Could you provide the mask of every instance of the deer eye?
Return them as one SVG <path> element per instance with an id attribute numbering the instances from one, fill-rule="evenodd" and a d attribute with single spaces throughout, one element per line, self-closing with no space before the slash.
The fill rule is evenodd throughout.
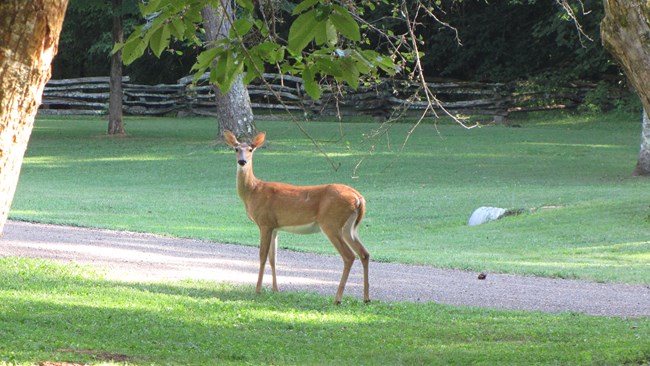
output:
<path id="1" fill-rule="evenodd" d="M 237 153 L 238 151 L 239 153 L 240 149 L 239 147 L 235 147 L 234 149 Z"/>

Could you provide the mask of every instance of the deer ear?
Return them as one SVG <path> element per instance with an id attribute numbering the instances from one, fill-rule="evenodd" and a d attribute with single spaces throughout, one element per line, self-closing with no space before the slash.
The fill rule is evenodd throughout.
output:
<path id="1" fill-rule="evenodd" d="M 224 133 L 224 138 L 227 144 L 233 147 L 234 147 L 237 145 L 239 145 L 239 143 L 235 136 L 231 131 L 227 130 L 225 130 Z"/>
<path id="2" fill-rule="evenodd" d="M 265 141 L 265 135 L 267 135 L 263 132 L 259 132 L 254 138 L 252 144 L 255 148 L 262 146 Z"/>

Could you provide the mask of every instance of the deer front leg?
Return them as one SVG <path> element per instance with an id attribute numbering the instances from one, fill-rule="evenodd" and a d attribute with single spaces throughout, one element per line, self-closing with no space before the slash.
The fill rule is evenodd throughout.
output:
<path id="1" fill-rule="evenodd" d="M 276 269 L 275 267 L 277 251 L 277 230 L 273 230 L 271 236 L 269 252 L 269 261 L 272 273 L 272 288 L 274 292 L 279 292 L 276 278 Z"/>
<path id="2" fill-rule="evenodd" d="M 266 262 L 268 257 L 270 247 L 273 235 L 273 230 L 260 227 L 260 240 L 259 255 L 260 263 L 259 268 L 258 279 L 256 287 L 256 293 L 261 293 L 262 285 Z M 275 275 L 274 278 L 275 283 Z"/>

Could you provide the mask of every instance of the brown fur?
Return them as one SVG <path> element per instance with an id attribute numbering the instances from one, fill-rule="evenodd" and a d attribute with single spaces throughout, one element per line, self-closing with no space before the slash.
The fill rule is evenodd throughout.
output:
<path id="1" fill-rule="evenodd" d="M 236 150 L 238 167 L 237 172 L 237 192 L 244 203 L 248 217 L 258 225 L 260 232 L 260 266 L 256 291 L 260 293 L 265 265 L 268 257 L 272 272 L 273 290 L 278 292 L 275 269 L 275 253 L 277 249 L 277 230 L 284 230 L 311 234 L 315 229 L 319 229 L 328 237 L 343 259 L 344 267 L 339 287 L 336 294 L 335 303 L 340 303 L 347 279 L 357 253 L 362 263 L 364 274 L 364 301 L 369 302 L 368 275 L 369 253 L 358 238 L 357 229 L 365 213 L 365 199 L 359 192 L 348 186 L 340 184 L 332 184 L 312 186 L 297 186 L 284 183 L 261 181 L 254 176 L 252 157 L 255 150 L 265 142 L 265 133 L 258 133 L 251 143 L 240 143 L 230 131 L 224 131 L 225 141 Z"/>

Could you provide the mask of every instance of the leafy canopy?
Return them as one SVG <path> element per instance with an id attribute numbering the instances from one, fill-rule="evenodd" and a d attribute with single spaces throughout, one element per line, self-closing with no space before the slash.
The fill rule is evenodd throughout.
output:
<path id="1" fill-rule="evenodd" d="M 269 22 L 256 7 L 252 0 L 237 0 L 237 18 L 225 17 L 230 29 L 228 36 L 219 39 L 199 54 L 192 68 L 196 73 L 195 81 L 205 72 L 209 72 L 210 82 L 217 85 L 223 93 L 230 89 L 237 75 L 244 74 L 243 81 L 247 83 L 262 75 L 268 65 L 273 65 L 282 73 L 302 75 L 306 92 L 315 100 L 322 94 L 320 80 L 325 77 L 332 77 L 338 82 L 345 82 L 353 88 L 358 88 L 362 76 L 377 77 L 382 72 L 392 76 L 400 70 L 391 57 L 363 47 L 361 28 L 352 10 L 331 1 L 321 0 L 305 0 L 294 6 L 291 14 L 292 20 L 286 41 L 276 34 Z M 211 6 L 220 11 L 224 8 L 221 0 L 152 0 L 140 4 L 140 11 L 148 22 L 137 27 L 124 43 L 115 45 L 113 52 L 122 49 L 124 62 L 128 65 L 143 55 L 148 47 L 157 57 L 170 48 L 171 38 L 201 46 L 205 45 L 203 34 L 201 10 L 206 6 Z M 372 1 L 366 4 L 372 10 Z"/>

